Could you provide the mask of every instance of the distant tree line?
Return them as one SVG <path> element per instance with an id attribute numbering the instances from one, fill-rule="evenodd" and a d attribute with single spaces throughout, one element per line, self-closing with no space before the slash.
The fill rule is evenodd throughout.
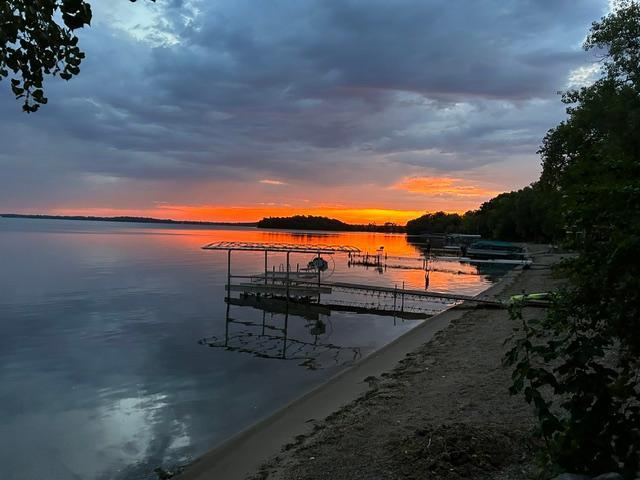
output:
<path id="1" fill-rule="evenodd" d="M 98 216 L 72 216 L 50 215 L 22 214 L 0 214 L 0 218 L 16 218 L 39 219 L 64 220 L 96 221 L 109 222 L 138 223 L 169 224 L 204 225 L 224 225 L 247 226 L 255 226 L 256 222 L 221 222 L 199 221 L 160 219 L 147 217 L 125 216 L 106 217 Z"/>
<path id="2" fill-rule="evenodd" d="M 485 238 L 513 241 L 550 242 L 560 239 L 565 232 L 565 224 L 561 214 L 559 192 L 544 182 L 537 182 L 520 190 L 503 193 L 484 203 L 477 209 L 462 214 L 441 212 L 429 213 L 407 222 L 406 227 L 390 223 L 379 225 L 374 224 L 362 225 L 349 224 L 336 219 L 320 216 L 311 216 L 299 215 L 288 217 L 265 217 L 257 223 L 258 228 L 339 231 L 368 231 L 401 233 L 405 232 L 410 235 L 459 233 L 466 234 L 478 234 Z"/>
<path id="3" fill-rule="evenodd" d="M 485 238 L 515 241 L 531 241 L 548 242 L 559 238 L 564 231 L 562 218 L 560 214 L 557 191 L 546 187 L 540 181 L 516 191 L 501 194 L 482 204 L 477 210 L 469 211 L 463 214 L 439 212 L 426 214 L 407 223 L 406 230 L 408 234 L 443 234 L 450 233 L 479 234 Z"/>
<path id="4" fill-rule="evenodd" d="M 380 232 L 401 233 L 405 233 L 405 227 L 388 222 L 381 225 L 373 224 L 349 224 L 336 219 L 320 216 L 314 216 L 297 215 L 289 217 L 268 217 L 264 218 L 257 223 L 258 228 L 286 229 L 305 230 L 346 231 L 367 231 Z"/>

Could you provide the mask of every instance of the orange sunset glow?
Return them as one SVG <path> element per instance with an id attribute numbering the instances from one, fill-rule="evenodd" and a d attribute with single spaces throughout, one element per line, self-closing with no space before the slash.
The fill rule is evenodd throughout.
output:
<path id="1" fill-rule="evenodd" d="M 399 210 L 379 208 L 315 207 L 271 206 L 233 206 L 227 207 L 208 205 L 193 206 L 189 205 L 163 205 L 157 208 L 145 209 L 74 208 L 68 209 L 53 209 L 52 213 L 58 215 L 115 216 L 140 216 L 158 218 L 168 218 L 176 220 L 200 221 L 239 222 L 255 222 L 265 217 L 303 215 L 325 216 L 338 219 L 347 223 L 362 224 L 391 222 L 403 225 L 409 220 L 422 216 L 426 212 L 419 210 Z"/>
<path id="2" fill-rule="evenodd" d="M 287 181 L 274 177 L 261 179 L 250 182 L 207 182 L 185 191 L 174 188 L 159 190 L 151 194 L 160 200 L 134 205 L 128 199 L 127 183 L 123 183 L 123 196 L 105 205 L 103 199 L 97 198 L 79 208 L 71 204 L 53 205 L 45 213 L 59 215 L 113 216 L 135 216 L 194 221 L 255 222 L 266 217 L 284 217 L 296 215 L 325 216 L 353 224 L 382 224 L 389 222 L 401 225 L 426 213 L 441 211 L 452 213 L 461 213 L 478 208 L 481 204 L 507 188 L 484 181 L 468 180 L 460 177 L 424 175 L 420 176 L 403 176 L 386 184 L 365 183 L 345 186 Z"/>
<path id="3" fill-rule="evenodd" d="M 458 178 L 440 177 L 407 177 L 394 185 L 393 188 L 413 193 L 435 196 L 489 198 L 500 192 L 468 183 L 463 180 Z"/>

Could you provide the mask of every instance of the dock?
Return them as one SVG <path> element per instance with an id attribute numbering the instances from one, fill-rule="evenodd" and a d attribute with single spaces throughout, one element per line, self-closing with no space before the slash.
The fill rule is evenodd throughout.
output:
<path id="1" fill-rule="evenodd" d="M 506 308 L 505 304 L 499 300 L 480 295 L 475 296 L 444 292 L 407 288 L 403 285 L 395 285 L 389 286 L 337 281 L 329 281 L 323 278 L 320 270 L 308 267 L 292 270 L 290 260 L 291 253 L 311 254 L 320 261 L 322 255 L 348 254 L 348 261 L 363 260 L 363 255 L 356 247 L 340 245 L 221 242 L 204 245 L 203 250 L 222 250 L 227 252 L 228 262 L 226 289 L 226 304 L 248 303 L 257 308 L 270 308 L 262 301 L 251 302 L 248 297 L 284 301 L 285 305 L 299 309 L 306 305 L 313 305 L 320 309 L 346 311 L 403 317 L 424 318 L 434 313 L 433 302 L 444 303 L 451 306 L 464 302 L 491 308 Z M 235 251 L 243 251 L 264 252 L 264 271 L 251 275 L 233 275 L 231 268 L 231 254 Z M 277 271 L 269 268 L 269 254 L 274 252 L 286 253 L 286 263 Z M 370 256 L 365 254 L 364 259 L 368 261 L 381 262 L 381 255 Z M 336 292 L 349 294 L 347 299 L 334 297 Z M 240 299 L 232 298 L 232 292 L 239 292 Z M 322 302 L 328 295 L 332 296 L 327 302 Z M 395 257 L 394 259 L 408 259 L 405 257 Z M 426 268 L 426 258 L 422 268 Z"/>
<path id="2" fill-rule="evenodd" d="M 376 294 L 381 294 L 394 297 L 402 296 L 407 297 L 444 300 L 455 302 L 469 302 L 500 307 L 504 306 L 503 302 L 495 299 L 486 298 L 481 296 L 472 296 L 424 290 L 408 289 L 403 288 L 373 285 L 342 282 L 321 282 L 321 286 L 327 288 L 346 291 L 358 291 Z"/>
<path id="3" fill-rule="evenodd" d="M 290 285 L 289 290 L 293 297 L 295 291 L 313 295 L 319 291 L 324 294 L 329 294 L 335 291 L 357 292 L 388 296 L 435 299 L 456 302 L 470 302 L 487 305 L 504 306 L 501 301 L 480 296 L 473 296 L 425 290 L 411 289 L 395 286 L 385 286 L 344 282 L 334 282 L 322 281 L 318 283 L 305 280 L 305 276 L 301 277 L 292 272 L 289 281 Z M 233 284 L 229 287 L 233 291 L 241 291 L 257 293 L 264 293 L 283 294 L 286 289 L 284 288 L 285 278 L 281 275 L 272 275 L 270 271 L 266 276 L 267 283 L 262 283 L 266 277 L 261 273 L 250 277 L 252 282 Z"/>

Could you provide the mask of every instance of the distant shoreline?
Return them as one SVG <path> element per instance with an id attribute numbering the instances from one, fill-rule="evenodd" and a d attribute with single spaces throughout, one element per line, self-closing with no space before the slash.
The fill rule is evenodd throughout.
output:
<path id="1" fill-rule="evenodd" d="M 368 225 L 348 224 L 330 219 L 340 225 L 328 225 L 324 223 L 307 222 L 300 224 L 292 220 L 296 218 L 268 218 L 255 222 L 230 222 L 198 221 L 163 219 L 148 217 L 118 216 L 111 217 L 97 216 L 63 215 L 23 214 L 6 213 L 0 214 L 0 218 L 37 219 L 60 220 L 96 221 L 107 222 L 135 223 L 181 225 L 215 226 L 255 227 L 261 229 L 316 231 L 367 232 L 392 233 L 404 233 L 404 227 L 391 227 L 380 225 Z"/>
<path id="2" fill-rule="evenodd" d="M 257 222 L 219 222 L 160 219 L 148 217 L 114 216 L 116 217 L 88 216 L 72 216 L 50 215 L 28 214 L 0 214 L 0 218 L 42 219 L 55 220 L 68 220 L 112 222 L 131 223 L 168 224 L 214 226 L 232 226 L 253 227 L 257 227 Z"/>

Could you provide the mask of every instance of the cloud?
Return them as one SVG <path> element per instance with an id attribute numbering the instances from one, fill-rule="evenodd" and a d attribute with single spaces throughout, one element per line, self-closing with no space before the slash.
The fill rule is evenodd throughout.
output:
<path id="1" fill-rule="evenodd" d="M 282 181 L 270 179 L 263 179 L 258 181 L 260 182 L 258 183 L 262 184 L 274 186 L 281 186 L 288 185 L 287 183 Z"/>
<path id="2" fill-rule="evenodd" d="M 410 177 L 404 179 L 392 186 L 392 188 L 422 195 L 431 196 L 458 197 L 469 197 L 487 199 L 501 192 L 480 187 L 476 185 L 470 184 L 461 179 L 445 177 Z"/>
<path id="3" fill-rule="evenodd" d="M 602 68 L 602 64 L 598 63 L 594 63 L 589 65 L 579 67 L 573 70 L 569 74 L 567 84 L 567 88 L 579 88 L 593 83 L 597 78 Z"/>
<path id="4" fill-rule="evenodd" d="M 113 202 L 129 201 L 132 207 L 156 200 L 159 187 L 192 191 L 205 182 L 257 182 L 274 179 L 285 184 L 307 185 L 310 190 L 356 182 L 386 187 L 406 177 L 432 175 L 461 179 L 509 159 L 524 172 L 504 189 L 521 186 L 535 179 L 524 162 L 539 163 L 534 154 L 546 130 L 562 119 L 563 107 L 555 94 L 589 69 L 593 59 L 579 48 L 591 21 L 600 17 L 607 7 L 606 0 L 528 2 L 491 0 L 458 2 L 410 0 L 325 2 L 320 0 L 259 2 L 246 0 L 169 0 L 131 4 L 103 2 L 96 6 L 94 26 L 81 34 L 87 57 L 79 77 L 70 82 L 48 81 L 50 103 L 36 115 L 25 117 L 0 83 L 0 130 L 3 142 L 0 205 L 27 204 L 44 209 L 49 198 L 94 202 L 93 187 L 90 178 L 122 179 L 111 182 Z M 212 189 L 208 201 L 216 203 L 222 198 Z"/>

